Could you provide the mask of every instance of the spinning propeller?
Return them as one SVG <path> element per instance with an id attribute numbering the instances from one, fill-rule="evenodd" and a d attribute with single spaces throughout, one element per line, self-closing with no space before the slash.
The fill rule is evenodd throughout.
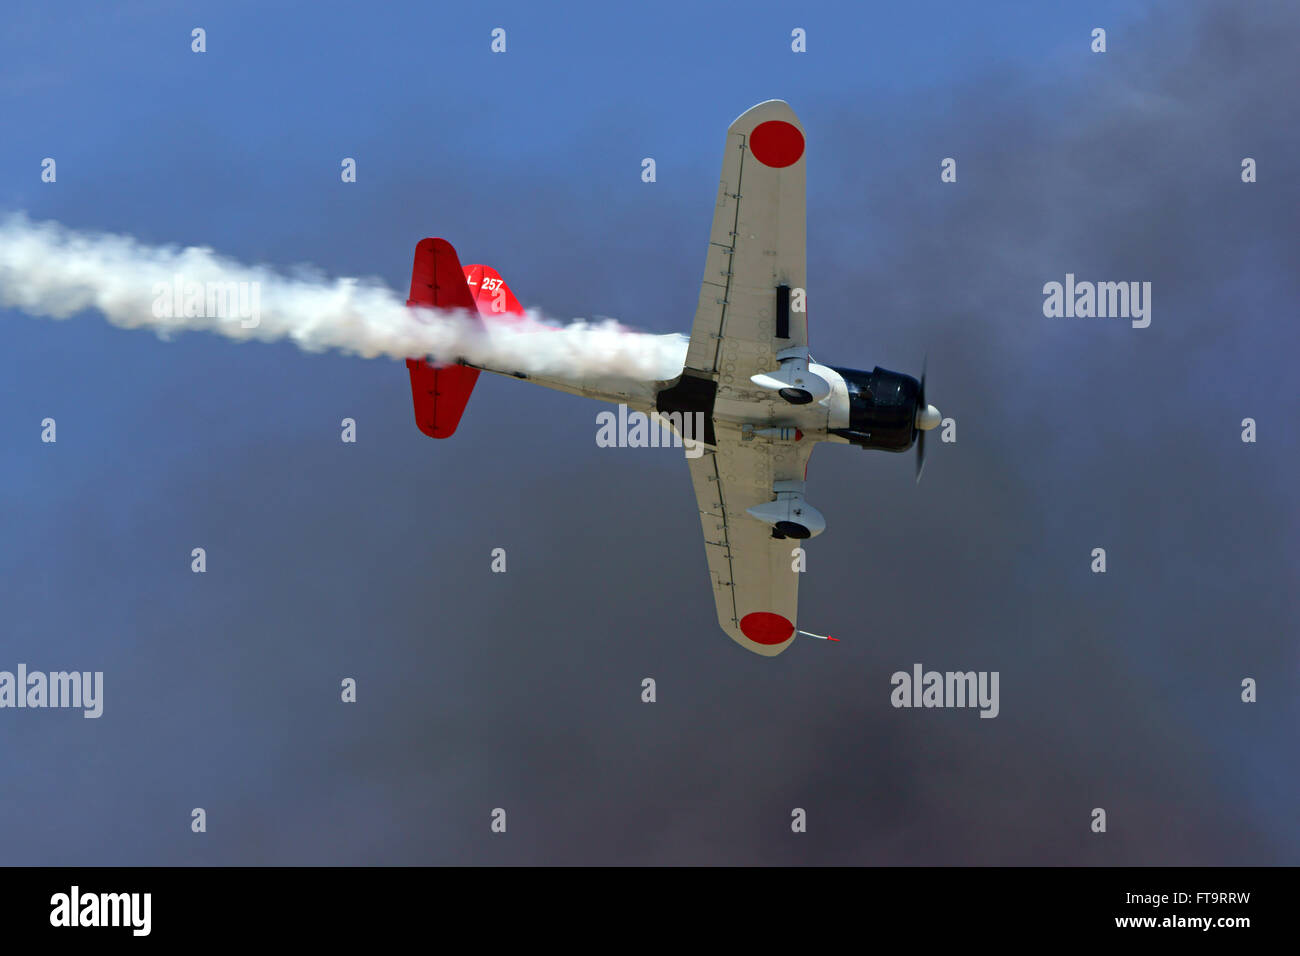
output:
<path id="1" fill-rule="evenodd" d="M 920 388 L 917 400 L 917 408 L 914 426 L 914 435 L 917 449 L 916 482 L 920 482 L 925 462 L 925 442 L 926 432 L 938 426 L 942 420 L 939 410 L 926 402 L 926 371 L 928 357 L 923 362 L 922 374 L 920 378 Z"/>

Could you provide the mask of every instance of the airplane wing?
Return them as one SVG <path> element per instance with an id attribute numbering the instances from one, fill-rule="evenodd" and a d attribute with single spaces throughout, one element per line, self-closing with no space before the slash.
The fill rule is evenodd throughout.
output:
<path id="1" fill-rule="evenodd" d="M 717 423 L 717 445 L 688 462 L 697 499 L 719 623 L 725 632 L 745 648 L 768 657 L 781 653 L 795 638 L 799 573 L 794 570 L 796 558 L 791 552 L 805 543 L 797 539 L 773 537 L 772 527 L 745 513 L 747 508 L 771 502 L 773 481 L 803 481 L 812 445 L 777 444 L 757 439 L 743 440 L 739 426 Z"/>
<path id="2" fill-rule="evenodd" d="M 709 407 L 704 454 L 688 460 L 699 509 L 719 622 L 723 630 L 746 649 L 769 657 L 780 653 L 795 639 L 799 573 L 793 570 L 798 539 L 773 537 L 773 527 L 747 514 L 747 508 L 772 502 L 774 481 L 803 482 L 812 445 L 745 438 L 739 426 L 726 420 L 727 405 L 771 402 L 776 396 L 752 384 L 749 376 L 778 368 L 777 352 L 807 345 L 806 316 L 793 296 L 805 288 L 806 257 L 804 133 L 791 107 L 781 100 L 760 103 L 740 116 L 729 127 L 702 287 L 681 383 L 673 390 L 685 407 L 697 407 L 701 399 Z"/>
<path id="3" fill-rule="evenodd" d="M 750 376 L 777 368 L 776 352 L 808 344 L 806 313 L 794 290 L 806 291 L 806 221 L 804 135 L 794 111 L 785 101 L 769 100 L 746 111 L 729 127 L 702 286 L 685 365 L 687 375 L 715 377 L 721 398 L 730 393 L 752 394 L 755 401 L 770 398 L 750 383 Z"/>

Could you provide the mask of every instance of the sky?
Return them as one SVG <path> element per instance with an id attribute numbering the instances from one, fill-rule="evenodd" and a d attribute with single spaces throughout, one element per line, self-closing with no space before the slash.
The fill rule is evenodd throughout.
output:
<path id="1" fill-rule="evenodd" d="M 435 442 L 416 430 L 404 365 L 186 332 L 166 341 L 85 313 L 58 322 L 0 309 L 0 669 L 103 671 L 103 713 L 0 709 L 0 863 L 68 865 L 585 864 L 618 865 L 1294 865 L 1300 862 L 1297 651 L 1296 318 L 1300 202 L 1300 10 L 1283 2 L 952 3 L 907 4 L 497 4 L 464 12 L 427 4 L 9 3 L 0 32 L 0 210 L 161 244 L 204 245 L 244 262 L 377 278 L 404 292 L 417 240 L 445 236 L 467 261 L 494 265 L 524 304 L 561 318 L 611 317 L 651 333 L 690 330 L 728 123 L 759 100 L 787 99 L 807 132 L 809 324 L 813 355 L 827 365 L 929 372 L 928 397 L 956 422 L 956 442 L 931 441 L 920 486 L 910 457 L 829 445 L 813 453 L 807 492 L 829 529 L 808 545 L 799 625 L 841 642 L 801 641 L 773 660 L 746 653 L 718 630 L 691 483 L 680 450 L 598 448 L 595 402 L 484 375 L 455 437 Z M 924 668 L 999 672 L 1000 714 L 891 707 L 892 673 Z M 1152 325 L 1043 315 L 1043 285 L 1066 278 L 1152 282 Z M 342 158 L 357 160 L 357 182 L 340 182 Z M 940 182 L 943 158 L 957 159 L 957 182 Z M 1258 181 L 1241 182 L 1242 158 L 1257 160 Z M 190 51 L 192 28 L 206 29 L 207 52 Z M 57 182 L 41 182 L 42 158 L 57 160 Z M 42 419 L 57 420 L 57 443 L 41 442 Z M 507 573 L 490 571 L 492 549 L 506 549 Z M 341 419 L 356 420 L 357 442 L 341 442 Z"/>

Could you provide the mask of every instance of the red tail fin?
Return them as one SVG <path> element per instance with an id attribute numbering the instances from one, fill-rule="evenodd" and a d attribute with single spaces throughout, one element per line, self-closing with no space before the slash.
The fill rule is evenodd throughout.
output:
<path id="1" fill-rule="evenodd" d="M 467 283 L 476 297 L 477 307 L 481 315 L 486 319 L 509 320 L 525 316 L 525 311 L 499 274 L 493 267 L 476 264 L 464 268 Z"/>
<path id="2" fill-rule="evenodd" d="M 416 424 L 422 433 L 434 438 L 448 438 L 455 432 L 480 372 L 462 365 L 431 366 L 424 358 L 406 360 L 410 376 Z M 463 309 L 473 313 L 478 310 L 478 304 L 466 281 L 466 275 L 451 244 L 441 238 L 425 238 L 416 245 L 408 306 L 426 306 L 447 309 Z"/>

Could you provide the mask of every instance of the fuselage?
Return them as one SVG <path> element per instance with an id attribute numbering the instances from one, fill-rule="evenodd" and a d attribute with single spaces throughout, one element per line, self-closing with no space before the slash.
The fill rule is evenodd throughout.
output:
<path id="1" fill-rule="evenodd" d="M 918 382 L 914 378 L 878 368 L 871 372 L 826 366 L 810 361 L 807 369 L 829 383 L 829 394 L 819 401 L 796 405 L 758 387 L 720 390 L 711 400 L 710 419 L 758 428 L 789 427 L 799 430 L 799 440 L 857 445 L 901 452 L 912 444 Z M 662 380 L 636 379 L 623 376 L 605 376 L 578 378 L 552 377 L 496 372 L 547 388 L 624 406 L 648 414 L 662 409 L 661 394 L 674 387 L 681 378 L 680 371 L 674 378 Z M 684 369 L 687 343 L 682 339 L 680 369 Z"/>

